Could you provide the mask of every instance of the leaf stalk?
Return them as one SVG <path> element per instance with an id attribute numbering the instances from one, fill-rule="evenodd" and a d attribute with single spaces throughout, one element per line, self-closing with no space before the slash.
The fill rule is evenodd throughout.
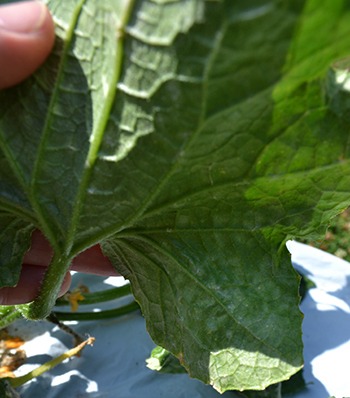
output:
<path id="1" fill-rule="evenodd" d="M 59 255 L 55 255 L 44 276 L 38 297 L 31 303 L 24 305 L 15 306 L 25 318 L 33 320 L 39 320 L 48 317 L 55 303 L 56 299 L 59 294 L 65 275 L 69 268 L 72 259 Z"/>
<path id="2" fill-rule="evenodd" d="M 61 363 L 66 359 L 75 356 L 87 345 L 93 345 L 95 339 L 93 337 L 89 337 L 89 338 L 80 344 L 57 357 L 49 361 L 30 372 L 22 376 L 17 377 L 12 379 L 8 379 L 10 385 L 15 388 L 19 387 L 29 381 L 35 378 L 52 369 L 56 366 Z"/>

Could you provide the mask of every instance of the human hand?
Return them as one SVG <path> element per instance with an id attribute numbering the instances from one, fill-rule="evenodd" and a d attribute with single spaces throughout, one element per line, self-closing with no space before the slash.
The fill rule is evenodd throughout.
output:
<path id="1" fill-rule="evenodd" d="M 0 89 L 6 88 L 16 84 L 23 80 L 35 71 L 43 62 L 53 47 L 55 37 L 53 21 L 48 10 L 44 4 L 36 1 L 28 1 L 24 2 L 0 6 Z"/>
<path id="2" fill-rule="evenodd" d="M 55 35 L 52 18 L 46 6 L 38 1 L 28 1 L 24 2 L 0 6 L 0 89 L 8 88 L 22 81 L 35 71 L 44 61 L 53 47 Z M 7 287 L 0 289 L 0 305 L 7 305 L 20 304 L 32 301 L 38 293 L 41 281 L 52 256 L 52 251 L 47 241 L 39 231 L 34 231 L 32 238 L 32 245 L 25 257 L 19 281 L 16 287 Z M 107 258 L 103 256 L 99 246 L 94 246 L 78 256 L 73 262 L 72 269 L 77 271 L 102 275 L 118 275 Z M 64 294 L 69 288 L 71 280 L 70 274 L 68 272 L 61 288 L 60 295 Z"/>

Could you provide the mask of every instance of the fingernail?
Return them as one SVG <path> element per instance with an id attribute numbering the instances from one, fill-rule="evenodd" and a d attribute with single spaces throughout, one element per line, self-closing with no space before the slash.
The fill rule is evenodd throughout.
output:
<path id="1" fill-rule="evenodd" d="M 23 34 L 34 33 L 39 30 L 43 26 L 45 19 L 47 10 L 45 5 L 38 1 L 28 1 L 2 6 L 0 6 L 0 29 L 12 32 Z"/>

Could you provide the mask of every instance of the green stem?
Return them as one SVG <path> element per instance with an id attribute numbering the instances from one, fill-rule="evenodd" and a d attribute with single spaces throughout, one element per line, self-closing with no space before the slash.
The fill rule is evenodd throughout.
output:
<path id="1" fill-rule="evenodd" d="M 72 260 L 61 255 L 55 255 L 45 274 L 38 296 L 33 302 L 25 305 L 18 305 L 16 307 L 25 318 L 33 320 L 39 320 L 48 317 L 51 312 L 60 291 L 65 275 L 69 268 L 71 261 Z"/>
<path id="2" fill-rule="evenodd" d="M 21 318 L 21 313 L 17 310 L 15 306 L 0 306 L 0 329 L 4 328 L 6 327 L 12 323 L 17 319 Z"/>
<path id="3" fill-rule="evenodd" d="M 53 312 L 56 318 L 62 321 L 86 321 L 106 319 L 118 317 L 127 314 L 140 308 L 136 302 L 131 302 L 133 303 L 114 309 L 110 310 L 106 310 L 98 312 L 78 312 L 74 313 L 70 312 Z"/>
<path id="4" fill-rule="evenodd" d="M 109 289 L 91 293 L 83 293 L 84 299 L 85 300 L 79 301 L 79 305 L 85 305 L 99 303 L 121 298 L 131 294 L 131 289 L 129 284 L 123 286 Z M 65 306 L 70 304 L 69 299 L 62 297 L 56 300 L 56 306 Z"/>
<path id="5" fill-rule="evenodd" d="M 43 373 L 52 369 L 56 366 L 64 361 L 65 359 L 70 358 L 76 355 L 87 345 L 92 345 L 95 339 L 91 337 L 85 341 L 72 349 L 42 365 L 30 372 L 25 375 L 21 376 L 11 379 L 12 378 L 7 379 L 10 385 L 15 388 L 19 387 L 29 381 L 43 374 Z"/>

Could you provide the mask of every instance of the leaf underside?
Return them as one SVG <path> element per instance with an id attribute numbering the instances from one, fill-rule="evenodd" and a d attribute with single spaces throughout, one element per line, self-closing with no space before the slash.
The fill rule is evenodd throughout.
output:
<path id="1" fill-rule="evenodd" d="M 288 238 L 322 233 L 329 219 L 349 205 L 349 161 L 346 66 L 333 62 L 347 55 L 350 26 L 350 10 L 344 1 L 247 1 L 243 2 L 192 0 L 185 1 L 75 0 L 69 2 L 47 0 L 56 24 L 56 47 L 47 62 L 35 75 L 19 86 L 0 92 L 0 192 L 1 254 L 2 286 L 16 283 L 23 256 L 28 247 L 32 228 L 41 229 L 58 255 L 70 259 L 93 244 L 99 243 L 118 270 L 131 281 L 134 294 L 142 308 L 150 334 L 156 343 L 175 354 L 191 375 L 214 386 L 218 391 L 260 389 L 288 378 L 302 367 L 301 314 L 299 310 L 298 279 L 284 244 Z"/>

